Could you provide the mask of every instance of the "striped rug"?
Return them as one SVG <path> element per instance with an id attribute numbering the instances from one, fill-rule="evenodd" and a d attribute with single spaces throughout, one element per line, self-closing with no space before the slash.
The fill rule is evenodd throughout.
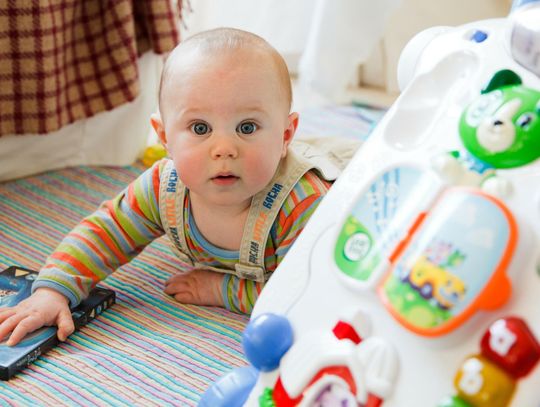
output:
<path id="1" fill-rule="evenodd" d="M 62 405 L 103 406 L 194 406 L 209 385 L 233 367 L 245 364 L 240 343 L 242 331 L 249 318 L 222 309 L 179 304 L 163 293 L 164 281 L 177 270 L 177 262 L 165 239 L 158 239 L 129 264 L 124 266 L 100 285 L 117 291 L 117 304 L 69 338 L 66 342 L 41 357 L 31 366 L 8 382 L 0 382 L 0 406 L 58 406 Z M 0 184 L 0 265 L 2 269 L 10 265 L 38 269 L 66 233 L 83 217 L 95 209 L 99 203 L 120 191 L 144 169 L 141 164 L 120 168 L 96 168 L 82 167 L 60 170 Z M 344 135 L 364 139 L 381 116 L 381 112 L 357 107 L 335 107 L 303 112 L 299 133 Z"/>

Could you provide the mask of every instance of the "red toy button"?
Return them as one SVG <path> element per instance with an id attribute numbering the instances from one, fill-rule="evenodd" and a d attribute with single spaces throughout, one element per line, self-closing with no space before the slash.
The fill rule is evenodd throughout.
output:
<path id="1" fill-rule="evenodd" d="M 484 335 L 481 341 L 481 351 L 483 355 L 499 366 L 516 379 L 526 376 L 534 367 L 540 358 L 540 345 L 524 320 L 516 317 L 507 317 L 495 321 Z"/>

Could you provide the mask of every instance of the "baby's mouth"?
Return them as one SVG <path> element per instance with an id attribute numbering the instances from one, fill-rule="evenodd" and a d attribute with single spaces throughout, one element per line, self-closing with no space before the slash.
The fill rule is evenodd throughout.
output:
<path id="1" fill-rule="evenodd" d="M 212 180 L 215 183 L 219 185 L 229 185 L 235 183 L 239 178 L 239 177 L 231 173 L 222 173 L 213 177 Z"/>

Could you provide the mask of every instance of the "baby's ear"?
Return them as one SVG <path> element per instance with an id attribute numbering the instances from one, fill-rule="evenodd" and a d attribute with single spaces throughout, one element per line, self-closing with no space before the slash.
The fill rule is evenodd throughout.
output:
<path id="1" fill-rule="evenodd" d="M 288 115 L 288 126 L 285 130 L 283 136 L 283 146 L 282 157 L 286 157 L 288 147 L 294 137 L 297 127 L 298 127 L 299 117 L 298 113 L 293 112 Z"/>
<path id="2" fill-rule="evenodd" d="M 160 113 L 153 113 L 151 116 L 150 120 L 151 124 L 155 131 L 159 139 L 164 146 L 166 146 L 167 142 L 166 136 L 162 120 L 159 114 Z"/>

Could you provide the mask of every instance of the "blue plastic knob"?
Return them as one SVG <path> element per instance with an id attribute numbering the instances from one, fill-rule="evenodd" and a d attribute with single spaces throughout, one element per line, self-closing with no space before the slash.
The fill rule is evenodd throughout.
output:
<path id="1" fill-rule="evenodd" d="M 262 314 L 251 321 L 247 326 L 243 334 L 243 340 L 242 342 L 245 354 L 250 363 L 258 369 L 265 372 L 273 370 L 277 368 L 282 357 L 292 345 L 293 341 L 293 334 L 292 327 L 286 317 L 269 313 Z"/>
<path id="2" fill-rule="evenodd" d="M 202 396 L 197 407 L 239 407 L 243 406 L 257 381 L 259 371 L 251 366 L 236 368 L 221 378 L 208 389 Z"/>

